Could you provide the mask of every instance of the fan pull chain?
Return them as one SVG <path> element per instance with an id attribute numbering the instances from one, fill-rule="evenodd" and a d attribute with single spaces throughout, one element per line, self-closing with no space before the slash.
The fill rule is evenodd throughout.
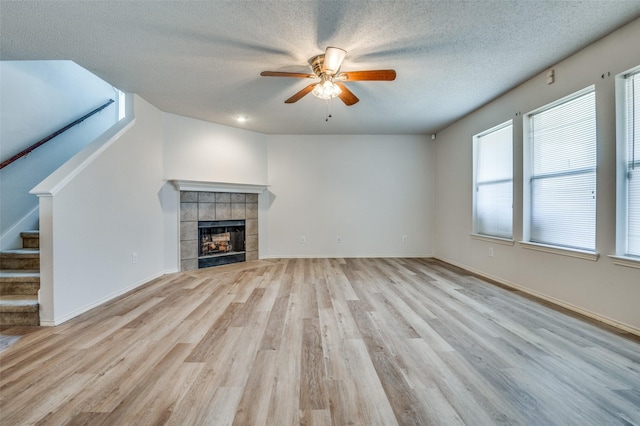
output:
<path id="1" fill-rule="evenodd" d="M 331 105 L 333 98 L 331 98 L 326 101 L 326 116 L 325 121 L 328 122 L 331 117 L 332 119 L 331 109 Z"/>

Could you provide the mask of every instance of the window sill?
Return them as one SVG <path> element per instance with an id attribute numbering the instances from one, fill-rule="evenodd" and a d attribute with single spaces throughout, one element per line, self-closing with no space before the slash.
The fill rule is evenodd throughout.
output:
<path id="1" fill-rule="evenodd" d="M 640 259 L 638 258 L 623 256 L 610 255 L 609 257 L 611 258 L 614 264 L 619 266 L 623 266 L 640 269 Z"/>
<path id="2" fill-rule="evenodd" d="M 514 240 L 505 238 L 491 236 L 479 234 L 471 233 L 470 235 L 472 239 L 500 244 L 513 246 L 514 244 Z"/>
<path id="3" fill-rule="evenodd" d="M 582 259 L 587 260 L 593 261 L 597 261 L 599 257 L 598 253 L 591 252 L 582 250 L 572 249 L 560 247 L 541 244 L 523 241 L 519 241 L 520 245 L 524 248 L 539 251 Z"/>

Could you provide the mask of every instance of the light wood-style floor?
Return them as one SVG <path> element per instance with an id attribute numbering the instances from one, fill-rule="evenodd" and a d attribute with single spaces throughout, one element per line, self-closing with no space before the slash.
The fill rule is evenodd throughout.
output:
<path id="1" fill-rule="evenodd" d="M 166 276 L 58 327 L 3 331 L 23 336 L 0 354 L 0 425 L 50 424 L 125 425 L 251 425 L 258 424 L 281 425 L 313 424 L 324 425 L 640 425 L 640 344 L 634 339 L 487 282 L 441 262 L 425 259 L 287 259 L 252 262 Z"/>

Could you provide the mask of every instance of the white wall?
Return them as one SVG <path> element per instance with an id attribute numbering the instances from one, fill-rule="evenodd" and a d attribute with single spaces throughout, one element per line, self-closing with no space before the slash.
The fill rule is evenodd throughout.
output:
<path id="1" fill-rule="evenodd" d="M 270 202 L 268 220 L 268 257 L 336 257 L 393 256 L 429 256 L 433 254 L 434 148 L 431 140 L 424 136 L 279 136 L 269 136 L 269 149 L 268 153 Z M 400 241 L 406 234 L 407 243 Z M 302 235 L 306 240 L 305 244 L 300 242 Z M 337 243 L 337 237 L 342 237 L 342 243 Z"/>
<path id="2" fill-rule="evenodd" d="M 636 332 L 640 334 L 640 269 L 614 265 L 608 255 L 615 255 L 615 150 L 616 142 L 614 84 L 614 76 L 640 64 L 640 20 L 637 20 L 554 66 L 557 82 L 547 86 L 544 73 L 534 78 L 466 117 L 438 134 L 436 146 L 436 210 L 435 221 L 436 257 L 486 275 Z M 516 242 L 513 246 L 471 239 L 470 235 L 472 223 L 472 135 L 510 119 L 514 119 L 514 240 L 522 240 L 522 114 L 593 84 L 596 88 L 598 138 L 597 247 L 600 257 L 597 262 L 525 249 Z M 494 248 L 494 257 L 489 257 L 489 247 Z"/>
<path id="3" fill-rule="evenodd" d="M 123 134 L 108 141 L 99 140 L 85 150 L 96 152 L 103 149 L 99 156 L 89 157 L 79 166 L 73 159 L 33 190 L 41 195 L 42 274 L 40 295 L 42 324 L 47 325 L 58 324 L 166 272 L 164 249 L 166 216 L 163 207 L 163 194 L 166 183 L 163 179 L 162 113 L 139 97 L 135 97 L 135 123 Z M 133 252 L 137 253 L 137 264 L 132 262 Z"/>
<path id="4" fill-rule="evenodd" d="M 0 61 L 0 161 L 6 160 L 41 139 L 91 111 L 115 96 L 113 87 L 71 61 Z M 0 248 L 20 246 L 19 232 L 31 229 L 38 229 L 37 214 L 25 223 L 20 222 L 38 205 L 37 197 L 28 192 L 34 186 L 116 122 L 116 102 L 100 112 L 0 171 Z"/>
<path id="5" fill-rule="evenodd" d="M 170 114 L 164 114 L 164 178 L 170 179 L 268 185 L 268 191 L 260 195 L 260 257 L 415 256 L 429 256 L 433 254 L 433 234 L 434 167 L 433 142 L 424 136 L 299 136 L 265 135 Z M 166 258 L 177 258 L 178 232 L 176 218 L 166 220 L 176 241 L 166 251 Z M 178 195 L 174 188 L 175 194 L 166 196 L 168 203 L 177 206 Z M 338 235 L 344 240 L 340 245 L 335 242 Z M 305 236 L 306 243 L 300 244 L 300 236 Z M 408 242 L 400 241 L 405 234 Z"/>
<path id="6" fill-rule="evenodd" d="M 165 153 L 164 176 L 167 180 L 176 179 L 211 182 L 226 182 L 264 185 L 267 181 L 267 167 L 266 156 L 267 150 L 266 135 L 176 115 L 164 113 L 164 149 Z"/>

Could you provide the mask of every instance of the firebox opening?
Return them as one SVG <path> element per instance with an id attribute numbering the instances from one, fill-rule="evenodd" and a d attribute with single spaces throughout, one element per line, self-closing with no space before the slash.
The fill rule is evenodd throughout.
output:
<path id="1" fill-rule="evenodd" d="M 199 268 L 203 268 L 220 265 L 245 261 L 246 257 L 245 248 L 245 220 L 229 220 L 227 221 L 204 221 L 198 222 L 199 257 L 198 262 Z"/>

